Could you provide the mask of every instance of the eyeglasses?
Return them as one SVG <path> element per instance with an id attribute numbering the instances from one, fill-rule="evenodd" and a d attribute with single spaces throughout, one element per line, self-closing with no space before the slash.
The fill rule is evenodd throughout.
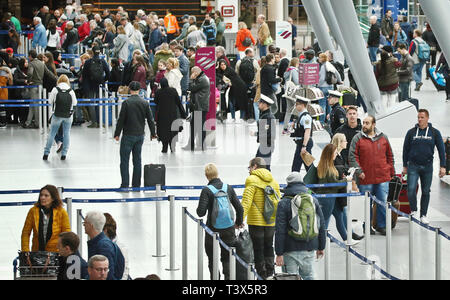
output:
<path id="1" fill-rule="evenodd" d="M 109 268 L 94 268 L 94 270 L 96 270 L 98 272 L 102 272 L 102 271 L 106 273 L 107 272 L 109 271 Z"/>

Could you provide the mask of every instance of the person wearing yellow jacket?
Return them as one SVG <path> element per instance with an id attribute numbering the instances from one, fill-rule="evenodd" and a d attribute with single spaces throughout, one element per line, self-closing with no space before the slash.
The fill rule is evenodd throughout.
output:
<path id="1" fill-rule="evenodd" d="M 251 160 L 248 168 L 250 175 L 246 180 L 242 201 L 242 205 L 244 209 L 243 219 L 247 218 L 247 222 L 250 236 L 252 240 L 253 246 L 256 270 L 261 277 L 266 278 L 274 274 L 274 257 L 273 240 L 275 229 L 275 221 L 272 225 L 266 223 L 262 214 L 264 211 L 264 188 L 269 185 L 274 189 L 276 193 L 280 196 L 280 188 L 278 183 L 273 177 L 270 171 L 265 168 L 265 160 L 258 157 Z"/>
<path id="2" fill-rule="evenodd" d="M 40 190 L 39 199 L 29 211 L 23 227 L 21 238 L 21 252 L 29 252 L 30 250 L 29 244 L 31 232 L 33 232 L 32 245 L 31 251 L 39 251 L 58 252 L 57 246 L 59 234 L 63 232 L 69 232 L 71 231 L 69 219 L 67 211 L 62 206 L 63 204 L 56 187 L 52 185 L 47 185 Z"/>
<path id="3" fill-rule="evenodd" d="M 180 30 L 176 17 L 173 15 L 170 9 L 166 9 L 166 15 L 164 19 L 164 25 L 166 29 L 167 35 L 168 43 L 173 40 L 175 39 L 175 34 L 179 34 Z"/>

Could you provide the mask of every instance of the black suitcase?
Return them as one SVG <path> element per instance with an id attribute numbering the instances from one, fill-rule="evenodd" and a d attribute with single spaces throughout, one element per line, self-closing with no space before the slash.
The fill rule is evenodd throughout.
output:
<path id="1" fill-rule="evenodd" d="M 394 176 L 389 183 L 389 189 L 387 201 L 393 203 L 397 202 L 399 199 L 400 195 L 403 185 L 402 180 L 400 177 L 396 176 Z"/>
<path id="2" fill-rule="evenodd" d="M 164 164 L 150 164 L 144 166 L 144 186 L 147 187 L 154 187 L 158 184 L 162 185 L 160 186 L 165 186 L 166 169 Z"/>

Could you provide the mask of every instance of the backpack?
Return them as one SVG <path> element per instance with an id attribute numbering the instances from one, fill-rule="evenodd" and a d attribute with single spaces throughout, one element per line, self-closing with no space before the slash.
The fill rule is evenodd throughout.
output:
<path id="1" fill-rule="evenodd" d="M 243 46 L 246 47 L 250 47 L 252 45 L 252 41 L 250 37 L 246 37 L 242 43 Z"/>
<path id="2" fill-rule="evenodd" d="M 89 66 L 89 79 L 93 82 L 99 84 L 103 82 L 104 80 L 104 70 L 102 62 L 100 59 L 93 58 Z"/>
<path id="3" fill-rule="evenodd" d="M 291 229 L 288 231 L 288 235 L 299 241 L 304 241 L 308 242 L 318 236 L 319 228 L 319 222 L 318 218 L 316 214 L 316 209 L 313 197 L 307 193 L 301 193 L 292 198 L 291 202 L 292 218 L 290 221 L 290 225 Z"/>
<path id="4" fill-rule="evenodd" d="M 54 104 L 54 116 L 62 118 L 70 118 L 72 114 L 73 110 L 72 103 L 72 97 L 70 94 L 71 89 L 66 90 L 64 91 L 62 90 L 58 87 L 55 88 L 58 90 Z"/>
<path id="5" fill-rule="evenodd" d="M 345 78 L 345 74 L 344 67 L 341 63 L 337 62 L 332 62 L 332 64 L 336 69 L 339 73 L 341 78 L 342 83 L 343 82 Z"/>
<path id="6" fill-rule="evenodd" d="M 417 41 L 418 55 L 419 60 L 423 61 L 427 61 L 430 57 L 430 46 L 424 41 L 420 42 L 419 40 L 415 40 Z"/>
<path id="7" fill-rule="evenodd" d="M 241 62 L 239 69 L 239 74 L 241 78 L 245 83 L 250 84 L 253 82 L 256 74 L 255 69 L 253 63 L 253 59 L 248 58 L 244 58 Z"/>
<path id="8" fill-rule="evenodd" d="M 253 204 L 262 215 L 266 223 L 270 225 L 271 224 L 275 223 L 276 213 L 278 204 L 280 200 L 279 196 L 274 189 L 274 188 L 268 185 L 264 189 L 263 187 L 264 195 L 264 210 L 262 213 L 253 201 Z"/>
<path id="9" fill-rule="evenodd" d="M 234 226 L 234 213 L 231 207 L 231 203 L 228 196 L 227 191 L 227 184 L 224 183 L 221 189 L 217 190 L 214 186 L 210 185 L 208 187 L 214 195 L 214 201 L 213 208 L 211 214 L 211 218 L 213 227 L 217 229 L 225 229 Z"/>
<path id="10" fill-rule="evenodd" d="M 203 30 L 206 37 L 208 43 L 215 43 L 216 41 L 216 32 L 213 26 L 211 25 L 207 26 L 205 26 Z"/>

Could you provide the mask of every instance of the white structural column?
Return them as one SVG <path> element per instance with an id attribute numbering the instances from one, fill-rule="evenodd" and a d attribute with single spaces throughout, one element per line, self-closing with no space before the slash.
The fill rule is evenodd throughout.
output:
<path id="1" fill-rule="evenodd" d="M 435 0 L 431 1 L 427 0 L 419 0 L 421 6 L 428 20 L 438 42 L 448 62 L 450 58 L 450 39 L 449 32 L 450 8 L 450 0 Z"/>
<path id="2" fill-rule="evenodd" d="M 352 71 L 353 77 L 358 78 L 357 85 L 367 105 L 368 113 L 377 116 L 384 113 L 385 109 L 382 105 L 381 96 L 375 76 L 373 72 L 373 67 L 370 61 L 365 41 L 361 32 L 354 5 L 352 0 L 341 0 L 337 1 L 330 1 L 345 44 L 350 46 L 346 47 L 348 54 L 345 59 L 352 60 L 351 66 L 356 67 Z"/>
<path id="3" fill-rule="evenodd" d="M 334 51 L 334 47 L 330 36 L 328 28 L 327 23 L 322 13 L 319 5 L 318 0 L 303 0 L 302 3 L 303 4 L 308 17 L 309 22 L 311 23 L 318 41 L 320 47 L 323 52 L 327 50 Z"/>
<path id="4" fill-rule="evenodd" d="M 284 2 L 286 1 L 280 0 L 268 0 L 268 21 L 283 21 L 284 19 Z"/>

